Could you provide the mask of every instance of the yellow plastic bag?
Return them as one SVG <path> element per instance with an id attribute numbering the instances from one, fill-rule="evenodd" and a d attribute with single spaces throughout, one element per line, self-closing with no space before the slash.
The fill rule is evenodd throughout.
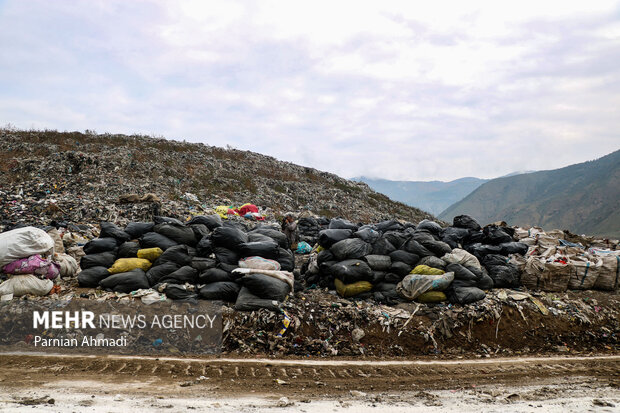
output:
<path id="1" fill-rule="evenodd" d="M 153 248 L 143 249 L 138 250 L 137 255 L 138 258 L 149 260 L 151 262 L 153 262 L 163 254 L 163 250 L 158 247 Z"/>
<path id="2" fill-rule="evenodd" d="M 149 269 L 152 265 L 150 261 L 146 259 L 138 258 L 123 258 L 116 260 L 112 267 L 108 269 L 109 274 L 114 274 L 126 272 L 139 268 L 145 271 Z"/>
<path id="3" fill-rule="evenodd" d="M 422 294 L 415 299 L 415 301 L 422 303 L 437 303 L 442 302 L 447 300 L 447 298 L 444 292 L 440 291 L 429 291 L 427 292 Z"/>
<path id="4" fill-rule="evenodd" d="M 367 281 L 360 281 L 350 284 L 345 284 L 341 281 L 339 279 L 335 279 L 334 284 L 335 282 L 336 289 L 339 295 L 343 297 L 351 297 L 362 293 L 371 291 L 373 287 L 371 283 Z"/>
<path id="5" fill-rule="evenodd" d="M 228 213 L 229 207 L 227 206 L 219 206 L 215 208 L 215 212 L 223 219 L 228 219 Z"/>
<path id="6" fill-rule="evenodd" d="M 445 271 L 427 266 L 425 265 L 418 265 L 409 273 L 411 274 L 432 275 L 441 275 L 445 273 Z"/>

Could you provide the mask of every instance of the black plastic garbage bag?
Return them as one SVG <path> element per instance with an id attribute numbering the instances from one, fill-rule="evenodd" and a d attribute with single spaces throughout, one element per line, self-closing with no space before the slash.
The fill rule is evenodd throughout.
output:
<path id="1" fill-rule="evenodd" d="M 271 240 L 267 241 L 263 241 L 241 243 L 239 249 L 241 258 L 242 257 L 259 256 L 268 259 L 277 259 L 279 255 L 279 246 L 275 240 Z"/>
<path id="2" fill-rule="evenodd" d="M 418 255 L 406 251 L 400 250 L 390 252 L 389 256 L 393 262 L 403 262 L 413 267 L 418 263 L 420 259 Z"/>
<path id="3" fill-rule="evenodd" d="M 111 237 L 116 239 L 120 242 L 130 241 L 131 237 L 129 235 L 114 224 L 109 222 L 101 222 L 100 225 L 101 229 L 99 237 L 104 238 Z"/>
<path id="4" fill-rule="evenodd" d="M 192 260 L 191 264 L 192 268 L 193 268 L 200 272 L 206 271 L 207 269 L 214 268 L 217 266 L 217 262 L 215 259 L 202 257 L 193 257 Z"/>
<path id="5" fill-rule="evenodd" d="M 390 256 L 384 255 L 367 255 L 362 258 L 368 263 L 370 268 L 374 271 L 388 271 L 392 263 Z"/>
<path id="6" fill-rule="evenodd" d="M 256 232 L 249 232 L 248 235 L 248 242 L 252 242 L 271 241 L 275 241 L 277 244 L 277 241 L 270 237 L 266 235 Z"/>
<path id="7" fill-rule="evenodd" d="M 164 290 L 166 297 L 172 300 L 176 301 L 180 301 L 193 303 L 197 303 L 198 294 L 193 291 L 189 291 L 185 285 L 168 284 Z"/>
<path id="8" fill-rule="evenodd" d="M 410 238 L 419 242 L 422 243 L 426 241 L 435 241 L 438 237 L 427 230 L 420 230 L 416 229 L 411 235 Z"/>
<path id="9" fill-rule="evenodd" d="M 295 267 L 295 259 L 294 255 L 292 251 L 288 249 L 279 248 L 278 253 L 278 258 L 275 260 L 281 264 L 281 270 L 286 271 L 292 272 Z"/>
<path id="10" fill-rule="evenodd" d="M 494 245 L 500 245 L 498 244 L 513 242 L 512 233 L 514 233 L 513 228 L 502 227 L 495 225 L 488 225 L 482 230 L 485 235 L 488 243 Z"/>
<path id="11" fill-rule="evenodd" d="M 373 295 L 375 300 L 380 303 L 389 305 L 393 305 L 403 301 L 398 294 L 396 290 L 397 283 L 388 283 L 384 282 L 374 286 L 373 291 Z"/>
<path id="12" fill-rule="evenodd" d="M 400 231 L 404 228 L 402 224 L 398 221 L 395 219 L 390 219 L 392 220 L 388 220 L 377 223 L 375 226 L 377 230 L 382 232 L 393 231 Z"/>
<path id="13" fill-rule="evenodd" d="M 124 230 L 124 232 L 128 234 L 131 239 L 138 239 L 147 233 L 153 231 L 154 223 L 146 222 L 132 222 L 128 223 Z"/>
<path id="14" fill-rule="evenodd" d="M 350 238 L 338 242 L 333 245 L 330 250 L 338 260 L 353 259 L 360 259 L 366 255 L 369 255 L 372 251 L 372 246 L 360 239 L 356 238 Z"/>
<path id="15" fill-rule="evenodd" d="M 288 240 L 285 234 L 278 230 L 272 228 L 266 227 L 256 227 L 252 232 L 252 233 L 265 235 L 271 238 L 277 242 L 280 247 L 286 249 L 290 248 Z"/>
<path id="16" fill-rule="evenodd" d="M 262 299 L 251 293 L 247 287 L 242 287 L 240 290 L 235 303 L 234 309 L 238 311 L 252 311 L 261 309 L 265 309 L 273 311 L 280 311 L 279 302 L 275 300 L 267 299 Z"/>
<path id="17" fill-rule="evenodd" d="M 83 270 L 93 267 L 99 266 L 109 268 L 113 265 L 116 260 L 116 251 L 109 251 L 105 252 L 83 256 L 80 261 L 80 268 Z"/>
<path id="18" fill-rule="evenodd" d="M 374 285 L 373 290 L 374 291 L 384 292 L 392 293 L 396 294 L 396 288 L 397 284 L 391 283 L 381 283 Z"/>
<path id="19" fill-rule="evenodd" d="M 484 273 L 479 279 L 479 280 L 476 286 L 482 290 L 486 290 L 494 288 L 494 284 L 493 280 L 488 274 Z"/>
<path id="20" fill-rule="evenodd" d="M 396 249 L 402 249 L 402 247 L 410 236 L 406 233 L 397 231 L 388 231 L 383 234 L 383 237 L 387 239 L 394 247 Z"/>
<path id="21" fill-rule="evenodd" d="M 429 256 L 421 258 L 417 265 L 426 265 L 430 267 L 438 269 L 445 270 L 446 266 L 446 262 L 437 257 L 433 256 Z"/>
<path id="22" fill-rule="evenodd" d="M 251 274 L 241 277 L 241 284 L 250 290 L 252 294 L 253 294 L 260 298 L 279 301 L 283 301 L 290 292 L 290 286 L 285 282 L 276 278 L 263 274 Z"/>
<path id="23" fill-rule="evenodd" d="M 450 284 L 450 288 L 454 288 L 473 287 L 478 287 L 478 281 L 476 280 L 455 280 Z"/>
<path id="24" fill-rule="evenodd" d="M 384 279 L 387 274 L 387 272 L 383 271 L 373 271 L 373 277 L 371 281 L 370 280 L 371 284 L 375 285 L 380 283 L 383 282 Z"/>
<path id="25" fill-rule="evenodd" d="M 416 227 L 416 230 L 425 230 L 435 235 L 440 235 L 438 234 L 442 231 L 442 227 L 437 223 L 436 222 L 425 219 L 419 223 Z"/>
<path id="26" fill-rule="evenodd" d="M 482 260 L 484 256 L 491 254 L 501 254 L 501 247 L 492 245 L 485 245 L 477 243 L 476 244 L 470 245 L 465 247 L 465 250 L 469 252 L 475 256 L 480 260 Z"/>
<path id="27" fill-rule="evenodd" d="M 485 298 L 486 296 L 485 292 L 478 288 L 474 287 L 464 287 L 460 288 L 451 288 L 446 291 L 447 299 L 452 303 L 457 303 L 462 305 L 471 303 L 479 301 Z"/>
<path id="28" fill-rule="evenodd" d="M 435 255 L 432 252 L 418 242 L 412 239 L 410 239 L 404 244 L 402 249 L 408 252 L 418 255 L 419 257 L 423 257 Z"/>
<path id="29" fill-rule="evenodd" d="M 84 245 L 83 250 L 86 255 L 94 254 L 102 252 L 113 251 L 117 247 L 118 243 L 116 239 L 112 237 L 108 237 L 104 238 L 97 238 L 92 240 L 88 242 Z"/>
<path id="30" fill-rule="evenodd" d="M 190 266 L 183 266 L 177 270 L 163 277 L 159 281 L 159 283 L 186 284 L 185 283 L 195 284 L 197 281 L 198 271 Z"/>
<path id="31" fill-rule="evenodd" d="M 354 233 L 353 232 L 353 236 L 371 244 L 375 243 L 381 236 L 381 234 L 377 231 L 370 228 L 364 228 L 366 229 L 361 229 Z"/>
<path id="32" fill-rule="evenodd" d="M 325 261 L 319 264 L 319 269 L 321 274 L 326 275 L 331 275 L 331 267 L 339 262 L 335 260 L 331 260 L 329 261 Z"/>
<path id="33" fill-rule="evenodd" d="M 453 226 L 458 228 L 462 228 L 474 231 L 478 231 L 481 230 L 481 226 L 475 219 L 470 216 L 466 215 L 460 215 L 453 218 Z"/>
<path id="34" fill-rule="evenodd" d="M 520 242 L 509 242 L 507 243 L 503 243 L 499 245 L 501 249 L 501 254 L 506 255 L 513 254 L 517 254 L 526 255 L 529 248 L 527 244 Z"/>
<path id="35" fill-rule="evenodd" d="M 151 267 L 146 273 L 146 277 L 151 287 L 159 283 L 160 279 L 178 270 L 181 266 L 173 262 L 165 262 L 165 263 Z"/>
<path id="36" fill-rule="evenodd" d="M 480 262 L 484 267 L 497 266 L 503 266 L 507 264 L 509 260 L 506 256 L 498 254 L 488 254 L 481 259 Z"/>
<path id="37" fill-rule="evenodd" d="M 469 233 L 463 240 L 462 245 L 467 248 L 469 246 L 477 244 L 486 244 L 486 237 L 483 232 L 479 231 L 469 231 Z"/>
<path id="38" fill-rule="evenodd" d="M 100 281 L 110 275 L 106 267 L 96 266 L 98 267 L 91 267 L 82 271 L 78 275 L 78 283 L 80 287 L 87 288 L 94 288 L 98 286 Z"/>
<path id="39" fill-rule="evenodd" d="M 458 247 L 463 244 L 464 240 L 469 234 L 469 230 L 462 228 L 449 227 L 443 229 L 440 235 L 440 240 L 446 243 L 453 249 Z"/>
<path id="40" fill-rule="evenodd" d="M 377 240 L 373 245 L 373 249 L 372 249 L 371 253 L 375 255 L 388 255 L 397 249 L 386 237 L 382 237 Z"/>
<path id="41" fill-rule="evenodd" d="M 237 228 L 227 227 L 219 227 L 215 228 L 211 236 L 211 240 L 216 247 L 221 247 L 226 248 L 232 250 L 237 250 L 240 245 L 248 241 L 247 234 Z"/>
<path id="42" fill-rule="evenodd" d="M 492 266 L 486 267 L 489 275 L 493 280 L 494 288 L 516 288 L 521 286 L 520 280 L 520 276 L 519 272 L 517 268 L 511 264 L 506 264 L 503 266 Z"/>
<path id="43" fill-rule="evenodd" d="M 350 284 L 359 281 L 370 281 L 373 277 L 373 273 L 371 269 L 364 261 L 353 259 L 339 262 L 332 265 L 329 269 L 330 274 L 339 279 L 346 284 Z"/>
<path id="44" fill-rule="evenodd" d="M 446 272 L 454 272 L 454 280 L 459 280 L 474 281 L 474 285 L 478 281 L 480 277 L 461 264 L 451 263 L 445 267 Z"/>
<path id="45" fill-rule="evenodd" d="M 214 229 L 222 226 L 222 221 L 221 217 L 217 214 L 205 216 L 194 216 L 188 223 L 188 225 L 201 224 L 205 225 L 209 230 L 213 231 Z"/>
<path id="46" fill-rule="evenodd" d="M 133 258 L 137 257 L 137 253 L 140 248 L 139 242 L 134 241 L 123 242 L 118 248 L 117 253 L 117 258 Z"/>
<path id="47" fill-rule="evenodd" d="M 386 283 L 391 283 L 398 284 L 404 277 L 403 275 L 399 275 L 394 273 L 388 272 L 385 276 L 383 282 Z"/>
<path id="48" fill-rule="evenodd" d="M 241 258 L 238 253 L 232 250 L 222 247 L 215 247 L 214 250 L 216 260 L 222 263 L 238 266 L 239 259 Z"/>
<path id="49" fill-rule="evenodd" d="M 155 232 L 150 232 L 143 235 L 140 239 L 140 244 L 142 248 L 151 248 L 158 247 L 164 251 L 173 246 L 178 245 L 178 243 L 174 241 L 163 235 L 159 234 Z"/>
<path id="50" fill-rule="evenodd" d="M 191 246 L 195 246 L 197 242 L 193 229 L 184 225 L 180 225 L 169 223 L 162 223 L 154 226 L 154 232 L 158 233 L 165 236 L 170 239 L 180 244 L 183 244 Z"/>
<path id="51" fill-rule="evenodd" d="M 225 220 L 222 225 L 223 227 L 230 228 L 234 228 L 239 230 L 243 232 L 243 233 L 247 233 L 248 229 L 247 225 L 243 222 L 232 220 Z"/>
<path id="52" fill-rule="evenodd" d="M 206 236 L 200 240 L 196 247 L 196 255 L 200 257 L 209 257 L 213 252 L 213 244 L 210 238 Z"/>
<path id="53" fill-rule="evenodd" d="M 146 274 L 142 269 L 135 269 L 131 271 L 111 275 L 101 280 L 99 284 L 103 289 L 124 293 L 129 293 L 136 290 L 149 288 L 149 283 L 147 279 Z"/>
<path id="54" fill-rule="evenodd" d="M 190 227 L 194 233 L 194 235 L 195 239 L 199 241 L 203 239 L 205 237 L 210 236 L 210 231 L 206 225 L 200 224 L 191 224 L 193 225 L 188 225 L 189 229 Z"/>
<path id="55" fill-rule="evenodd" d="M 210 268 L 205 271 L 201 272 L 198 278 L 198 284 L 207 284 L 216 282 L 233 281 L 233 279 L 229 273 L 219 268 Z"/>
<path id="56" fill-rule="evenodd" d="M 349 229 L 327 229 L 319 232 L 319 244 L 324 248 L 329 248 L 336 243 L 342 240 L 352 237 L 353 231 Z"/>
<path id="57" fill-rule="evenodd" d="M 320 264 L 327 261 L 334 261 L 335 257 L 332 252 L 328 249 L 325 249 L 318 253 L 317 258 L 317 262 Z"/>
<path id="58" fill-rule="evenodd" d="M 436 256 L 441 257 L 446 254 L 450 253 L 452 250 L 448 244 L 444 242 L 440 241 L 432 240 L 428 240 L 426 241 L 422 241 L 419 243 L 430 251 Z"/>
<path id="59" fill-rule="evenodd" d="M 329 225 L 329 229 L 347 229 L 355 231 L 358 229 L 358 225 L 355 224 L 345 219 L 339 218 L 335 218 L 330 221 Z"/>
<path id="60" fill-rule="evenodd" d="M 218 300 L 230 302 L 235 302 L 240 291 L 241 287 L 238 283 L 230 281 L 222 281 L 208 284 L 202 287 L 199 292 L 200 298 L 207 300 Z"/>
<path id="61" fill-rule="evenodd" d="M 181 266 L 187 266 L 191 265 L 192 258 L 189 254 L 189 248 L 185 245 L 176 245 L 165 250 L 161 256 L 155 261 L 154 265 L 160 265 L 166 262 L 173 262 Z"/>
<path id="62" fill-rule="evenodd" d="M 390 272 L 399 276 L 403 277 L 408 274 L 410 273 L 413 268 L 413 267 L 403 262 L 400 262 L 396 261 L 391 264 L 389 271 Z"/>

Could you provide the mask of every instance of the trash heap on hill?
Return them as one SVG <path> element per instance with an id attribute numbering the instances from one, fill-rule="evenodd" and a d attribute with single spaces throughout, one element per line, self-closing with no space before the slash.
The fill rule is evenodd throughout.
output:
<path id="1" fill-rule="evenodd" d="M 571 242 L 562 240 L 565 246 L 560 246 L 564 231 L 545 233 L 539 229 L 526 230 L 508 227 L 502 222 L 488 225 L 483 228 L 471 217 L 462 215 L 454 218 L 453 226 L 445 228 L 434 222 L 425 220 L 416 225 L 391 220 L 369 225 L 358 225 L 342 219 L 333 219 L 326 230 L 320 231 L 317 252 L 310 257 L 304 272 L 305 284 L 336 290 L 341 297 L 372 298 L 379 302 L 389 304 L 413 300 L 424 303 L 448 301 L 452 303 L 465 304 L 481 300 L 485 297 L 485 291 L 494 288 L 519 288 L 523 286 L 533 290 L 564 291 L 568 288 L 583 289 L 591 288 L 614 290 L 618 288 L 619 251 L 581 250 Z"/>
<path id="2" fill-rule="evenodd" d="M 80 287 L 100 287 L 107 290 L 124 293 L 151 288 L 174 300 L 194 300 L 198 298 L 234 302 L 237 310 L 251 310 L 261 308 L 277 310 L 279 305 L 294 288 L 293 270 L 295 265 L 294 256 L 284 234 L 272 226 L 259 224 L 250 231 L 243 222 L 232 220 L 222 220 L 218 213 L 208 216 L 196 216 L 186 223 L 173 218 L 156 217 L 154 222 L 132 222 L 122 229 L 109 222 L 101 222 L 101 234 L 84 246 L 85 255 L 80 262 L 81 270 L 78 279 Z"/>

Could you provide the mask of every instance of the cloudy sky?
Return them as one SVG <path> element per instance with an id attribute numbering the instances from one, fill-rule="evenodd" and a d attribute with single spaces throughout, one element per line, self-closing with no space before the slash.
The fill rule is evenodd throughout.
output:
<path id="1" fill-rule="evenodd" d="M 448 180 L 466 176 L 490 178 L 521 170 L 551 169 L 596 158 L 620 148 L 620 1 L 429 1 L 279 1 L 56 1 L 0 0 L 0 124 L 28 128 L 147 134 L 260 152 L 285 160 L 350 177 L 359 175 L 404 180 Z"/>

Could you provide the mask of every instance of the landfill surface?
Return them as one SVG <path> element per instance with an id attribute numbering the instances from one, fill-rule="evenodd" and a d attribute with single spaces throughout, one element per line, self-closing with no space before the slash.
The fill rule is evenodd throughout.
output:
<path id="1" fill-rule="evenodd" d="M 116 222 L 123 225 L 130 221 L 149 221 L 156 215 L 183 217 L 202 212 L 216 205 L 242 204 L 249 201 L 265 207 L 267 214 L 280 216 L 288 211 L 306 210 L 330 217 L 338 216 L 370 222 L 393 216 L 413 221 L 432 218 L 430 214 L 390 199 L 370 189 L 366 184 L 349 181 L 332 174 L 297 165 L 253 152 L 132 135 L 98 135 L 90 132 L 24 131 L 0 128 L 0 225 L 18 222 L 47 224 L 51 220 L 81 223 Z"/>

